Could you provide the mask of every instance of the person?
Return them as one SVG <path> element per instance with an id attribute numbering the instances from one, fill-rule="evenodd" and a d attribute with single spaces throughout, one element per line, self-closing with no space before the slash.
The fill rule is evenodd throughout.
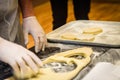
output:
<path id="1" fill-rule="evenodd" d="M 34 53 L 30 51 L 25 48 L 25 43 L 27 44 L 29 40 L 28 39 L 28 33 L 29 33 L 33 36 L 35 44 L 35 51 L 38 52 L 42 49 L 44 48 L 47 43 L 47 42 L 46 38 L 45 33 L 41 26 L 38 22 L 34 14 L 31 0 L 0 0 L 0 60 L 6 63 L 7 63 L 13 68 L 14 72 L 14 73 L 21 74 L 21 69 L 23 72 L 27 72 L 28 71 L 28 67 L 36 74 L 38 72 L 39 66 L 42 66 L 42 62 L 41 61 Z M 23 27 L 20 26 L 19 15 L 19 3 L 20 5 L 20 6 L 23 18 Z"/>
<path id="2" fill-rule="evenodd" d="M 67 9 L 67 4 L 68 0 L 50 0 L 51 7 L 52 11 L 53 21 L 53 30 L 65 24 L 66 23 L 67 15 L 68 7 Z M 88 14 L 90 10 L 90 0 L 73 0 L 74 7 L 74 11 L 75 19 L 78 20 L 89 20 Z"/>

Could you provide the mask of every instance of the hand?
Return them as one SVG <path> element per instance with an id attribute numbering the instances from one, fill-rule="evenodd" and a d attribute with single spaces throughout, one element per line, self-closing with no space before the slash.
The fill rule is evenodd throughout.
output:
<path id="1" fill-rule="evenodd" d="M 0 39 L 0 60 L 4 62 L 9 64 L 13 69 L 16 76 L 20 78 L 29 77 L 30 77 L 35 74 L 38 73 L 40 65 L 41 67 L 42 65 L 42 63 L 40 59 L 33 53 L 21 46 L 14 43 L 8 41 L 1 38 Z"/>
<path id="2" fill-rule="evenodd" d="M 28 42 L 28 33 L 30 33 L 33 37 L 35 45 L 35 51 L 36 53 L 40 51 L 41 49 L 44 50 L 44 49 L 47 44 L 47 40 L 44 32 L 41 26 L 38 22 L 35 16 L 31 16 L 33 17 L 28 17 L 23 19 L 23 30 L 24 32 L 25 44 L 29 43 Z"/>

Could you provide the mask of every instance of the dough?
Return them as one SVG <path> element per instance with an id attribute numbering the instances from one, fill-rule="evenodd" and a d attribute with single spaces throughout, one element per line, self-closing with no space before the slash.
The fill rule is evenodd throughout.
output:
<path id="1" fill-rule="evenodd" d="M 65 33 L 61 35 L 61 38 L 64 39 L 70 40 L 74 40 L 87 41 L 93 41 L 95 38 L 95 36 L 91 34 L 76 34 L 76 35 L 72 33 Z"/>
<path id="2" fill-rule="evenodd" d="M 83 33 L 86 34 L 94 34 L 95 35 L 101 33 L 103 31 L 102 28 L 98 27 L 90 27 L 83 29 Z"/>
<path id="3" fill-rule="evenodd" d="M 76 40 L 76 35 L 72 33 L 63 33 L 61 36 L 62 39 L 75 40 Z"/>
<path id="4" fill-rule="evenodd" d="M 91 34 L 80 34 L 77 38 L 77 40 L 84 41 L 93 41 L 95 38 L 95 36 Z"/>
<path id="5" fill-rule="evenodd" d="M 82 68 L 83 68 L 89 63 L 91 59 L 90 60 L 90 56 L 93 52 L 92 49 L 87 47 L 82 47 L 84 48 L 79 48 L 72 50 L 67 51 L 55 54 L 55 55 L 49 57 L 43 61 L 43 63 L 44 65 L 50 63 L 55 62 L 59 63 L 58 62 L 62 63 L 61 62 L 67 63 L 69 65 L 74 64 L 76 65 L 75 69 L 72 70 L 67 72 L 58 72 L 56 73 L 52 68 L 48 67 L 44 67 L 40 68 L 39 72 L 40 73 L 35 76 L 37 77 L 30 78 L 26 80 L 70 80 L 74 78 Z M 73 57 L 70 56 L 75 56 L 78 55 L 84 56 L 84 58 L 80 59 Z"/>

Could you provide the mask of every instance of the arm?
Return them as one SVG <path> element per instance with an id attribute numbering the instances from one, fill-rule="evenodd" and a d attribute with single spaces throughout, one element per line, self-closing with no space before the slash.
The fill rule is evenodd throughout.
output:
<path id="1" fill-rule="evenodd" d="M 30 0 L 19 0 L 19 2 L 21 9 L 23 17 L 24 18 L 32 16 L 34 16 L 33 6 L 32 5 L 32 1 Z"/>
<path id="2" fill-rule="evenodd" d="M 40 51 L 41 49 L 44 50 L 45 45 L 46 47 L 47 41 L 46 36 L 44 31 L 42 27 L 37 20 L 34 14 L 33 10 L 32 1 L 30 0 L 19 0 L 19 2 L 21 9 L 23 17 L 23 29 L 25 41 L 25 44 L 29 43 L 28 42 L 28 34 L 29 32 L 32 36 L 34 40 L 35 46 L 35 51 L 36 53 Z"/>
<path id="3" fill-rule="evenodd" d="M 39 66 L 43 65 L 42 64 L 40 59 L 33 53 L 21 46 L 6 40 L 0 37 L 0 60 L 4 62 L 9 64 L 13 69 L 16 77 L 20 78 L 24 78 L 28 77 L 26 78 L 30 77 L 38 72 L 39 68 Z"/>

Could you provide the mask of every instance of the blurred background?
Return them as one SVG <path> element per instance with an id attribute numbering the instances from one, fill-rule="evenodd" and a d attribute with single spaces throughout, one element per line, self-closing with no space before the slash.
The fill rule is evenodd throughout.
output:
<path id="1" fill-rule="evenodd" d="M 91 0 L 91 7 L 89 15 L 90 20 L 94 20 L 107 21 L 118 21 L 119 23 L 120 19 L 120 0 Z M 33 2 L 35 14 L 36 15 L 39 22 L 42 26 L 46 33 L 46 34 L 50 32 L 51 30 L 52 32 L 52 15 L 51 6 L 49 0 L 33 0 Z M 73 9 L 72 0 L 69 0 L 68 5 L 68 17 L 67 22 L 69 22 L 75 20 L 74 17 Z M 31 36 L 29 36 L 30 42 L 27 47 L 29 48 L 33 46 L 34 46 L 34 44 L 33 40 Z"/>

